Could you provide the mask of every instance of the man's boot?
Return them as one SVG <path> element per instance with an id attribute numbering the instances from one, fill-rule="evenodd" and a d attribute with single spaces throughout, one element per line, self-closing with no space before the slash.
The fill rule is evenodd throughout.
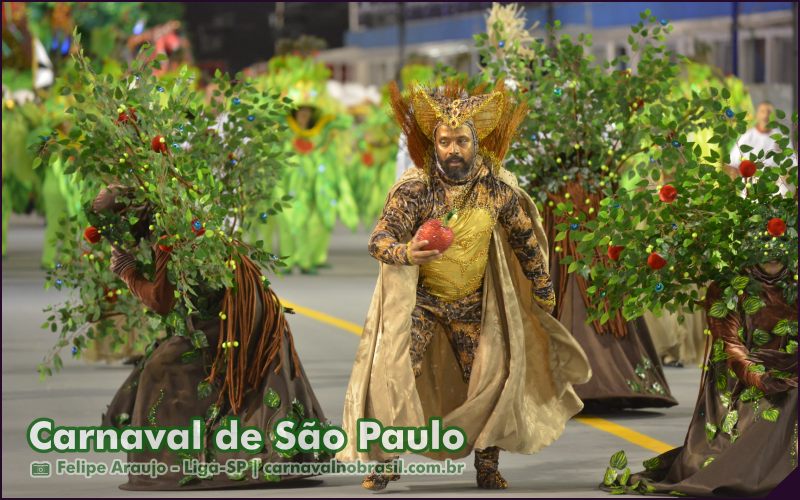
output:
<path id="1" fill-rule="evenodd" d="M 478 487 L 484 489 L 504 489 L 508 488 L 508 483 L 498 471 L 499 457 L 500 448 L 496 447 L 490 447 L 483 450 L 475 450 L 475 457 L 476 479 Z"/>
<path id="2" fill-rule="evenodd" d="M 373 472 L 366 476 L 362 482 L 362 487 L 374 491 L 384 490 L 390 481 L 396 481 L 400 479 L 400 475 L 390 470 L 389 472 L 381 473 Z M 388 461 L 384 463 L 388 463 Z"/>

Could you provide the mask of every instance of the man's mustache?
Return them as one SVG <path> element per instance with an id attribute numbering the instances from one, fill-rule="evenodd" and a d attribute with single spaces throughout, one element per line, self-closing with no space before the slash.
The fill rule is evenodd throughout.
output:
<path id="1" fill-rule="evenodd" d="M 445 162 L 446 163 L 450 163 L 454 161 L 457 161 L 461 163 L 465 163 L 465 162 L 464 158 L 456 155 L 455 156 L 451 156 L 446 159 Z"/>

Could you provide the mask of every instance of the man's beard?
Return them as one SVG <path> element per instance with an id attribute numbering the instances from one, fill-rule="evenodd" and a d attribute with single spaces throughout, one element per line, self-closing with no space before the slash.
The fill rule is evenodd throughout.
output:
<path id="1" fill-rule="evenodd" d="M 464 180 L 469 174 L 472 169 L 474 161 L 467 162 L 463 157 L 457 156 L 451 156 L 443 162 L 440 161 L 440 167 L 449 179 L 456 181 Z"/>

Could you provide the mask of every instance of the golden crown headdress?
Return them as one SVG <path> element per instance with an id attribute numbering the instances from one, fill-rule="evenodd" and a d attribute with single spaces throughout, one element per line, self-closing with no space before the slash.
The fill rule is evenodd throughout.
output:
<path id="1" fill-rule="evenodd" d="M 496 91 L 487 94 L 468 96 L 462 98 L 450 99 L 441 93 L 433 93 L 422 87 L 418 86 L 412 89 L 410 96 L 414 117 L 425 135 L 432 139 L 436 127 L 441 124 L 445 124 L 452 128 L 456 128 L 470 121 L 479 139 L 483 139 L 491 133 L 497 125 L 504 110 L 503 104 L 505 97 L 502 92 Z"/>
<path id="2" fill-rule="evenodd" d="M 464 124 L 472 125 L 479 140 L 479 152 L 490 159 L 496 167 L 505 156 L 512 138 L 523 118 L 527 108 L 521 103 L 516 102 L 505 90 L 503 82 L 499 81 L 493 90 L 487 93 L 485 84 L 468 93 L 462 81 L 452 80 L 435 89 L 429 89 L 419 86 L 413 87 L 403 96 L 394 81 L 389 87 L 391 104 L 397 121 L 406 135 L 409 154 L 417 167 L 426 168 L 433 157 L 433 136 L 437 127 L 443 123 L 455 129 Z"/>

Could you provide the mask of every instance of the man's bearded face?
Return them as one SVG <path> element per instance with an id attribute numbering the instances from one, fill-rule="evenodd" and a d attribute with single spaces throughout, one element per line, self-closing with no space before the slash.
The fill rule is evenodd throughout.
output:
<path id="1" fill-rule="evenodd" d="M 435 150 L 439 163 L 447 176 L 454 180 L 464 179 L 469 173 L 474 162 L 476 146 L 473 139 L 473 133 L 469 126 L 465 125 L 455 128 L 442 124 L 435 131 Z"/>

